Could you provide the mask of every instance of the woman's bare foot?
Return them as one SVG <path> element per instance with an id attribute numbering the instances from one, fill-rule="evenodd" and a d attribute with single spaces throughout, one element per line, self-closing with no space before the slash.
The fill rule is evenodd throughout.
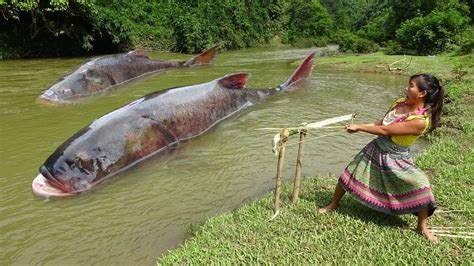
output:
<path id="1" fill-rule="evenodd" d="M 433 243 L 435 244 L 439 243 L 439 241 L 437 237 L 433 234 L 426 228 L 417 228 L 417 232 L 422 235 L 427 239 Z"/>
<path id="2" fill-rule="evenodd" d="M 323 208 L 321 208 L 317 211 L 321 214 L 327 213 L 333 211 L 335 209 L 336 209 L 337 206 L 333 205 L 334 204 L 329 204 L 329 205 Z"/>

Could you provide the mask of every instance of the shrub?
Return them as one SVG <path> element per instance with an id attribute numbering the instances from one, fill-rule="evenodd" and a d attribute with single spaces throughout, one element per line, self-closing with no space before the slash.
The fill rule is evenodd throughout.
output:
<path id="1" fill-rule="evenodd" d="M 281 1 L 270 2 L 238 0 L 234 1 L 215 1 L 211 0 L 193 1 L 182 0 L 178 1 L 156 1 L 138 0 L 134 1 L 118 0 L 77 1 L 51 0 L 10 1 L 6 2 L 0 0 L 0 57 L 40 57 L 73 56 L 91 53 L 109 53 L 120 52 L 133 48 L 159 49 L 193 53 L 199 52 L 213 44 L 218 44 L 221 49 L 239 48 L 268 43 L 281 29 L 283 10 Z"/>
<path id="2" fill-rule="evenodd" d="M 320 37 L 313 39 L 313 45 L 317 47 L 324 47 L 328 45 L 329 43 L 329 38 L 322 36 L 324 37 Z"/>
<path id="3" fill-rule="evenodd" d="M 353 49 L 352 50 L 359 53 L 369 53 L 376 52 L 378 49 L 378 45 L 374 42 L 370 40 L 360 37 L 357 36 L 353 45 Z"/>
<path id="4" fill-rule="evenodd" d="M 396 36 L 401 44 L 407 48 L 416 49 L 417 53 L 423 55 L 440 52 L 448 49 L 454 44 L 458 43 L 460 34 L 462 32 L 467 28 L 469 22 L 469 18 L 456 9 L 453 8 L 445 10 L 435 10 L 426 16 L 424 17 L 418 17 L 405 21 L 402 25 L 396 32 Z"/>
<path id="5" fill-rule="evenodd" d="M 338 31 L 332 39 L 339 45 L 339 50 L 343 52 L 351 52 L 349 51 L 360 53 L 367 53 L 374 52 L 378 50 L 378 46 L 374 42 L 358 36 L 348 31 Z"/>
<path id="6" fill-rule="evenodd" d="M 352 44 L 354 41 L 355 35 L 350 32 L 346 30 L 339 30 L 341 31 L 337 31 L 335 35 L 333 37 L 333 41 L 339 45 L 339 51 L 344 52 L 348 52 L 346 51 L 351 50 Z"/>
<path id="7" fill-rule="evenodd" d="M 94 36 L 95 30 L 93 23 L 93 6 L 80 1 L 73 1 L 69 2 L 56 0 L 58 1 L 43 1 L 40 5 L 38 1 L 12 1 L 0 3 L 0 10 L 2 14 L 0 17 L 0 43 L 2 43 L 2 57 L 28 57 L 51 56 L 71 56 L 78 55 L 91 50 L 93 45 L 92 41 L 100 36 Z M 108 37 L 105 33 L 102 37 L 106 38 Z"/>
<path id="8" fill-rule="evenodd" d="M 284 24 L 284 26 L 286 33 L 284 41 L 291 44 L 294 44 L 301 41 L 303 39 L 323 40 L 321 38 L 330 36 L 334 28 L 333 21 L 326 9 L 322 6 L 318 0 L 307 1 L 305 0 L 295 0 L 290 2 L 286 12 L 286 18 Z"/>
<path id="9" fill-rule="evenodd" d="M 384 53 L 387 55 L 394 55 L 401 54 L 401 46 L 398 42 L 394 41 L 389 41 L 385 43 L 385 48 Z"/>
<path id="10" fill-rule="evenodd" d="M 294 47 L 301 48 L 307 48 L 316 46 L 317 47 L 324 47 L 328 45 L 329 43 L 329 39 L 326 37 L 320 37 L 316 38 L 300 38 L 295 40 L 292 44 Z"/>
<path id="11" fill-rule="evenodd" d="M 474 48 L 474 27 L 471 26 L 469 29 L 461 33 L 460 41 L 460 45 L 459 50 L 460 54 L 468 54 L 473 52 Z"/>
<path id="12" fill-rule="evenodd" d="M 380 43 L 384 41 L 389 40 L 391 36 L 387 35 L 389 34 L 387 30 L 386 31 L 389 15 L 388 11 L 378 16 L 371 20 L 357 32 L 357 36 L 358 35 L 367 39 Z"/>

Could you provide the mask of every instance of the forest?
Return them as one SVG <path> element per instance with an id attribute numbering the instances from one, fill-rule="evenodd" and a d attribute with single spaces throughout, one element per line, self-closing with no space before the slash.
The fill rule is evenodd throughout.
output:
<path id="1" fill-rule="evenodd" d="M 448 51 L 456 51 L 462 54 L 471 53 L 474 46 L 474 29 L 473 24 L 474 4 L 473 0 L 415 0 L 411 1 L 393 0 L 277 0 L 256 1 L 244 0 L 223 1 L 205 0 L 192 1 L 186 0 L 153 1 L 139 0 L 134 1 L 118 0 L 25 0 L 0 0 L 0 58 L 5 59 L 19 58 L 66 57 L 124 52 L 133 49 L 141 49 L 196 53 L 214 44 L 225 50 L 256 46 L 285 44 L 299 47 L 324 46 L 328 44 L 338 44 L 341 52 L 368 53 L 382 49 L 387 54 L 407 54 L 428 55 Z"/>

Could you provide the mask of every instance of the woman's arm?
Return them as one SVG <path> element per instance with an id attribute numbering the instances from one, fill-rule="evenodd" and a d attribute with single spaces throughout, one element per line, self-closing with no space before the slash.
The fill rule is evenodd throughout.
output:
<path id="1" fill-rule="evenodd" d="M 362 125 L 366 126 L 378 126 L 382 125 L 382 120 L 377 120 L 372 123 L 364 124 Z"/>
<path id="2" fill-rule="evenodd" d="M 351 124 L 346 126 L 346 130 L 350 133 L 361 131 L 372 134 L 377 135 L 383 136 L 406 135 L 421 135 L 426 127 L 426 121 L 422 119 L 413 119 L 413 120 L 402 122 L 397 123 L 393 123 L 387 126 L 373 124 Z"/>

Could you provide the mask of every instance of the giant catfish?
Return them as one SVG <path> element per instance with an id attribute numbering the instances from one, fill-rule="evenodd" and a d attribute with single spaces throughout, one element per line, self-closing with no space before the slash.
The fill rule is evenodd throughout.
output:
<path id="1" fill-rule="evenodd" d="M 286 82 L 276 88 L 266 89 L 245 89 L 245 84 L 248 77 L 246 73 L 233 74 L 202 84 L 180 87 L 149 94 L 109 113 L 101 117 L 79 131 L 57 148 L 55 152 L 46 160 L 39 170 L 39 174 L 32 183 L 33 192 L 38 195 L 45 196 L 64 196 L 77 194 L 85 191 L 108 178 L 146 158 L 172 148 L 182 142 L 200 135 L 224 119 L 246 107 L 249 102 L 254 102 L 272 94 L 306 83 L 312 72 L 314 54 L 309 54 Z"/>
<path id="2" fill-rule="evenodd" d="M 128 53 L 101 57 L 92 60 L 82 65 L 53 84 L 37 98 L 37 102 L 54 104 L 69 103 L 75 100 L 108 91 L 112 87 L 153 72 L 180 67 L 188 67 L 204 65 L 211 63 L 216 53 L 217 46 L 213 46 L 204 52 L 187 61 L 176 61 L 154 60 L 149 58 L 145 51 L 139 50 L 132 51 Z"/>

